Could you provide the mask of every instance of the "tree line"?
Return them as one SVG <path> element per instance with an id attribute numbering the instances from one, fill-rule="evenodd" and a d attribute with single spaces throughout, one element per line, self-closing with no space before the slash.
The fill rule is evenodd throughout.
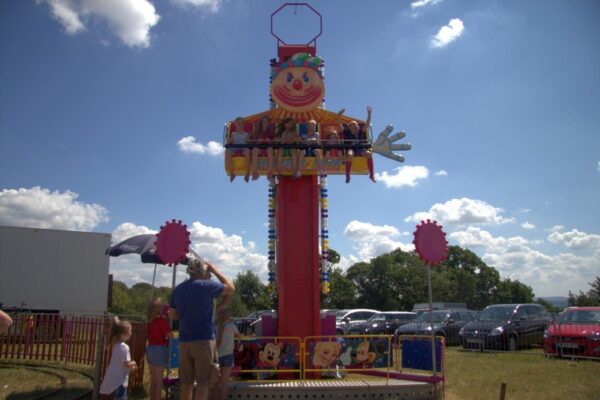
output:
<path id="1" fill-rule="evenodd" d="M 414 303 L 424 303 L 428 301 L 427 266 L 414 252 L 406 252 L 398 249 L 364 262 L 355 263 L 346 272 L 337 266 L 340 258 L 337 252 L 330 250 L 331 292 L 327 295 L 321 295 L 321 309 L 370 308 L 381 310 L 412 310 Z M 530 303 L 534 301 L 535 295 L 531 287 L 516 280 L 501 277 L 497 269 L 488 265 L 472 252 L 457 246 L 449 246 L 446 260 L 432 270 L 433 302 L 465 302 L 469 309 L 480 310 L 491 304 L 508 303 Z M 235 279 L 236 292 L 230 305 L 233 316 L 242 317 L 253 311 L 265 309 L 276 309 L 277 299 L 269 294 L 267 287 L 254 272 L 247 271 L 237 275 Z M 112 305 L 108 310 L 119 315 L 143 315 L 150 297 L 162 297 L 166 303 L 172 289 L 165 287 L 154 288 L 148 283 L 138 283 L 129 289 L 123 282 L 114 281 L 112 293 Z M 596 277 L 589 292 L 569 293 L 569 305 L 600 305 L 600 277 Z M 544 300 L 537 300 L 550 311 L 560 311 Z"/>

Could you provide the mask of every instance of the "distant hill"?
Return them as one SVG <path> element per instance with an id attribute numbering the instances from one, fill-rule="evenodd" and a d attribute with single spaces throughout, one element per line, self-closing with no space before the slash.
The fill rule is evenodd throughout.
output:
<path id="1" fill-rule="evenodd" d="M 557 307 L 562 309 L 567 307 L 568 305 L 568 297 L 562 296 L 552 296 L 548 297 L 538 297 L 548 302 Z"/>

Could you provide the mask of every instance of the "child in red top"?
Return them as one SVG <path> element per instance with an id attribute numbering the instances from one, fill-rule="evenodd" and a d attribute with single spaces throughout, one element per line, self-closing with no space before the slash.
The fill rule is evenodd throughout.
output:
<path id="1" fill-rule="evenodd" d="M 161 298 L 156 298 L 151 300 L 148 306 L 147 321 L 148 319 L 147 335 L 148 345 L 146 351 L 146 355 L 150 369 L 150 400 L 161 400 L 163 376 L 164 370 L 168 364 L 168 339 L 174 337 L 164 312 L 164 306 Z"/>

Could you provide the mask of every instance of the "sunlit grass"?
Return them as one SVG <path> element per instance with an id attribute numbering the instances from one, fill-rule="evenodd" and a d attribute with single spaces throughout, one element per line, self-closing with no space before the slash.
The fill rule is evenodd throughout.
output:
<path id="1" fill-rule="evenodd" d="M 23 362 L 17 361 L 0 360 L 4 365 L 0 370 L 0 399 L 9 398 L 15 400 L 21 400 L 29 399 L 48 394 L 62 387 L 61 378 L 54 374 L 62 376 L 66 381 L 64 388 L 61 393 L 51 398 L 57 400 L 73 398 L 74 395 L 81 394 L 89 390 L 93 387 L 93 383 L 86 377 L 79 374 L 64 369 L 64 367 L 89 374 L 93 374 L 93 368 L 84 366 L 60 363 L 40 362 L 28 360 Z M 44 368 L 36 369 L 27 368 L 26 364 L 38 365 Z M 46 373 L 44 371 L 54 372 L 56 374 Z"/>
<path id="2" fill-rule="evenodd" d="M 596 361 L 585 360 L 573 361 L 568 359 L 546 358 L 540 353 L 493 353 L 463 352 L 456 348 L 449 348 L 446 352 L 446 373 L 445 400 L 481 400 L 498 399 L 502 382 L 507 384 L 506 399 L 533 400 L 541 399 L 548 400 L 563 400 L 567 399 L 586 400 L 600 400 L 600 360 Z M 0 398 L 24 399 L 31 394 L 42 394 L 60 386 L 57 377 L 26 369 L 10 368 L 0 368 Z M 69 376 L 68 388 L 72 391 L 85 390 L 92 384 L 84 377 L 69 374 L 58 368 L 57 373 Z M 93 368 L 73 365 L 66 366 L 92 374 Z M 146 398 L 148 394 L 144 391 L 130 394 L 132 399 Z M 39 362 L 40 365 L 63 367 L 62 363 Z M 144 383 L 147 389 L 149 378 L 146 367 L 144 377 Z M 13 362 L 17 367 L 19 362 Z"/>
<path id="3" fill-rule="evenodd" d="M 547 358 L 540 354 L 514 353 L 492 353 L 462 352 L 457 349 L 449 349 L 446 353 L 446 400 L 468 399 L 473 400 L 486 400 L 499 398 L 502 381 L 507 384 L 506 399 L 532 400 L 536 399 L 553 400 L 575 399 L 580 400 L 600 400 L 600 362 L 587 360 L 573 361 L 563 359 Z"/>

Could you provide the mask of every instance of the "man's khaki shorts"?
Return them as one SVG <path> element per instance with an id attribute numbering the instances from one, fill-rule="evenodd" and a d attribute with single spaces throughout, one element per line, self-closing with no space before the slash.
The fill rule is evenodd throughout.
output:
<path id="1" fill-rule="evenodd" d="M 211 369 L 211 365 L 215 352 L 215 340 L 197 340 L 199 341 L 183 342 L 179 342 L 179 359 L 180 367 L 179 369 L 180 381 L 182 385 L 193 385 L 195 379 L 198 386 L 208 387 L 209 376 Z"/>

